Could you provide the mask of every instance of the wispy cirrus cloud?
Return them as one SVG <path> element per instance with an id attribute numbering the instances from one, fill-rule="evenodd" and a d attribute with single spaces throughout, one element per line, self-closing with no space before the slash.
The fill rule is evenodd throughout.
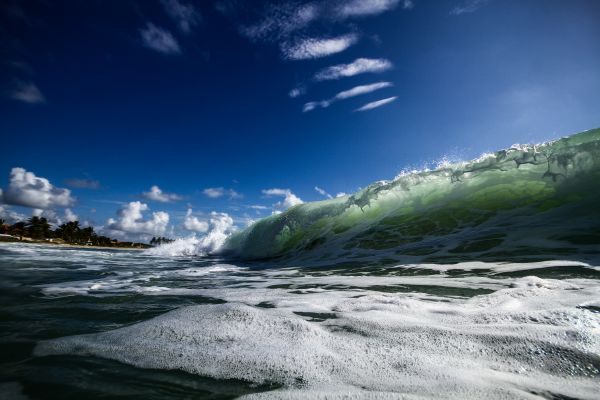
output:
<path id="1" fill-rule="evenodd" d="M 383 99 L 379 100 L 368 103 L 359 108 L 354 110 L 359 112 L 371 110 L 382 106 L 390 103 L 396 100 L 398 96 L 392 96 L 394 97 L 390 97 Z"/>
<path id="2" fill-rule="evenodd" d="M 191 32 L 193 28 L 201 22 L 201 15 L 197 9 L 191 4 L 183 3 L 177 0 L 160 0 L 166 12 L 172 19 L 176 21 L 180 30 L 186 34 Z"/>
<path id="3" fill-rule="evenodd" d="M 389 60 L 385 59 L 359 58 L 348 64 L 339 64 L 325 68 L 317 72 L 313 78 L 317 81 L 321 81 L 338 79 L 346 77 L 349 77 L 365 73 L 380 73 L 391 69 L 393 65 Z"/>
<path id="4" fill-rule="evenodd" d="M 301 2 L 284 0 L 275 2 L 269 2 L 262 10 L 240 4 L 234 5 L 230 2 L 219 2 L 216 8 L 225 15 L 234 20 L 241 34 L 253 41 L 261 41 L 279 44 L 284 58 L 292 60 L 303 60 L 323 57 L 343 51 L 358 41 L 358 34 L 353 33 L 335 37 L 315 33 L 319 28 L 328 27 L 326 31 L 330 32 L 329 26 L 336 25 L 355 31 L 356 26 L 349 23 L 349 19 L 378 15 L 401 6 L 405 10 L 413 7 L 413 0 L 334 0 Z"/>
<path id="5" fill-rule="evenodd" d="M 33 82 L 29 81 L 24 81 L 16 80 L 11 89 L 7 93 L 8 97 L 25 103 L 32 104 L 38 104 L 45 103 L 46 101 L 45 97 L 37 86 Z"/>
<path id="6" fill-rule="evenodd" d="M 300 85 L 294 88 L 288 93 L 289 97 L 294 98 L 301 96 L 306 93 L 306 88 L 304 85 Z"/>
<path id="7" fill-rule="evenodd" d="M 100 182 L 96 180 L 90 179 L 84 178 L 86 179 L 73 178 L 71 179 L 65 179 L 64 182 L 66 185 L 74 188 L 83 189 L 99 189 L 100 187 Z"/>
<path id="8" fill-rule="evenodd" d="M 281 50 L 285 58 L 292 60 L 300 60 L 321 58 L 327 56 L 341 52 L 347 49 L 358 41 L 358 35 L 352 33 L 336 37 L 328 38 L 313 38 L 303 39 L 292 43 L 284 42 L 281 46 Z"/>
<path id="9" fill-rule="evenodd" d="M 362 85 L 356 86 L 348 90 L 340 92 L 335 96 L 335 99 L 340 100 L 349 98 L 368 93 L 385 88 L 393 86 L 392 82 L 386 82 L 385 81 L 366 85 Z"/>
<path id="10" fill-rule="evenodd" d="M 167 202 L 179 201 L 183 198 L 176 194 L 163 192 L 157 185 L 153 185 L 149 191 L 141 194 L 142 197 L 148 200 L 166 203 Z"/>
<path id="11" fill-rule="evenodd" d="M 323 1 L 300 4 L 296 2 L 275 2 L 268 5 L 262 13 L 260 21 L 241 28 L 241 32 L 246 36 L 252 39 L 269 40 L 277 40 L 286 39 L 296 32 L 306 28 L 317 21 L 337 22 L 353 18 L 377 15 L 392 10 L 402 3 L 402 8 L 409 9 L 413 7 L 412 0 L 347 0 L 345 1 Z"/>
<path id="12" fill-rule="evenodd" d="M 244 35 L 253 40 L 258 40 L 275 41 L 288 38 L 292 34 L 297 31 L 306 27 L 311 23 L 320 18 L 321 10 L 321 6 L 317 3 L 311 3 L 300 5 L 293 3 L 284 3 L 279 3 L 271 4 L 263 13 L 262 19 L 257 23 L 242 27 L 240 30 Z"/>
<path id="13" fill-rule="evenodd" d="M 259 210 L 264 210 L 268 209 L 268 207 L 263 205 L 250 205 L 247 207 L 252 209 Z"/>
<path id="14" fill-rule="evenodd" d="M 149 22 L 144 29 L 140 29 L 140 33 L 142 40 L 144 46 L 148 48 L 167 55 L 174 54 L 180 54 L 181 50 L 177 41 L 170 32 L 155 25 Z"/>
<path id="15" fill-rule="evenodd" d="M 337 15 L 344 18 L 355 17 L 359 17 L 377 15 L 391 10 L 397 7 L 401 0 L 349 0 L 341 3 L 336 9 Z M 413 7 L 412 1 L 408 0 L 402 1 L 403 8 L 408 9 Z"/>
<path id="16" fill-rule="evenodd" d="M 455 7 L 450 11 L 450 14 L 458 16 L 467 13 L 471 13 L 476 11 L 483 6 L 487 4 L 491 0 L 466 0 L 462 4 Z"/>
<path id="17" fill-rule="evenodd" d="M 365 94 L 373 92 L 381 89 L 393 86 L 392 82 L 379 82 L 371 84 L 356 86 L 348 90 L 340 92 L 333 97 L 329 99 L 316 102 L 309 102 L 305 104 L 303 108 L 303 112 L 311 111 L 318 107 L 325 108 L 329 107 L 333 103 L 338 101 Z"/>
<path id="18" fill-rule="evenodd" d="M 334 197 L 323 189 L 317 186 L 314 187 L 314 188 L 316 192 L 317 192 L 323 196 L 328 198 L 330 199 Z"/>

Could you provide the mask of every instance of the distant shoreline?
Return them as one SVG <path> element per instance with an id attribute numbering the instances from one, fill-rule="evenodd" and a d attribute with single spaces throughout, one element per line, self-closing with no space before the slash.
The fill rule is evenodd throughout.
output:
<path id="1" fill-rule="evenodd" d="M 138 251 L 147 250 L 146 248 L 132 247 L 103 246 L 60 243 L 46 241 L 32 240 L 34 239 L 28 240 L 29 239 L 19 240 L 18 238 L 10 236 L 0 236 L 0 244 L 7 243 L 33 244 L 38 245 L 43 245 L 60 247 L 78 249 L 100 249 L 104 250 L 108 249 L 112 250 L 129 251 Z"/>

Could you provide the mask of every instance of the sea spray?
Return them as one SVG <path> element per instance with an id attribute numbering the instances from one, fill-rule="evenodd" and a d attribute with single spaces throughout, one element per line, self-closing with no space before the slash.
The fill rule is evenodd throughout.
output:
<path id="1" fill-rule="evenodd" d="M 172 242 L 166 243 L 146 251 L 147 254 L 159 256 L 187 256 L 212 254 L 218 251 L 223 245 L 228 237 L 233 233 L 234 229 L 233 219 L 226 213 L 211 212 L 208 232 L 199 238 L 194 235 L 187 238 L 179 238 Z"/>

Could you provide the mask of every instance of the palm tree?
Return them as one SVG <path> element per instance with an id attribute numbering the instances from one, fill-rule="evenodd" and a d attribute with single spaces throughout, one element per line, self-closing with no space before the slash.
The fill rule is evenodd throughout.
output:
<path id="1" fill-rule="evenodd" d="M 21 241 L 26 230 L 26 223 L 21 221 L 16 223 L 11 226 L 10 225 L 9 232 L 13 235 L 18 236 Z"/>

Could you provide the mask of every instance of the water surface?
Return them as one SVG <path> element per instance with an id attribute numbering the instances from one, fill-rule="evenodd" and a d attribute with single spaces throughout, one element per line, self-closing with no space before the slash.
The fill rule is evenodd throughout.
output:
<path id="1" fill-rule="evenodd" d="M 332 265 L 318 268 L 234 263 L 210 257 L 162 257 L 134 251 L 90 250 L 23 244 L 0 244 L 1 391 L 10 398 L 94 398 L 107 397 L 152 398 L 321 397 L 372 398 L 425 397 L 448 398 L 597 398 L 600 391 L 600 267 L 589 263 L 556 260 L 525 263 L 467 262 L 454 264 Z"/>

